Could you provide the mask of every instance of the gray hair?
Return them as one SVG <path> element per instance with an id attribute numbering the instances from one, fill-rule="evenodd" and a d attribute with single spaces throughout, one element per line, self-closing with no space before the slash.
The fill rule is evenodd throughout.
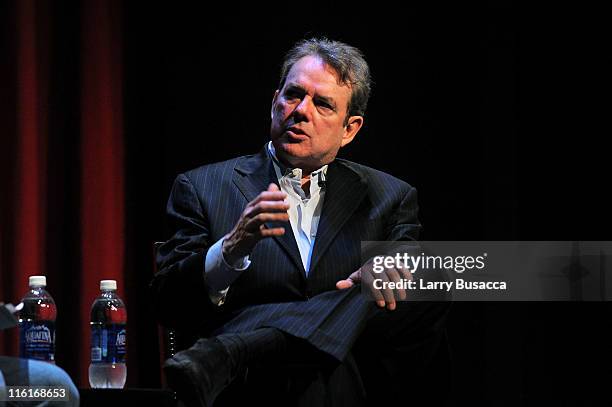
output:
<path id="1" fill-rule="evenodd" d="M 364 117 L 371 90 L 371 79 L 368 65 L 363 54 L 359 49 L 341 42 L 322 38 L 302 39 L 292 47 L 285 56 L 281 70 L 279 89 L 284 86 L 288 74 L 293 65 L 300 59 L 307 56 L 318 56 L 337 73 L 341 82 L 351 87 L 352 92 L 347 111 L 349 116 L 359 115 Z"/>

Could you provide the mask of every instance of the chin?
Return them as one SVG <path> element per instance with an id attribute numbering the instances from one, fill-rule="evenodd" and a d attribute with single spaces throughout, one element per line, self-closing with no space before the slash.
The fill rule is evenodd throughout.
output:
<path id="1" fill-rule="evenodd" d="M 275 144 L 275 148 L 287 153 L 291 153 L 293 155 L 303 155 L 300 153 L 305 151 L 310 150 L 304 144 L 303 142 L 292 142 L 285 139 L 281 139 Z"/>
<path id="2" fill-rule="evenodd" d="M 299 144 L 289 143 L 283 142 L 277 147 L 275 146 L 278 156 L 279 152 L 283 159 L 293 166 L 297 167 L 306 162 L 310 161 L 312 155 L 310 151 L 303 146 Z"/>

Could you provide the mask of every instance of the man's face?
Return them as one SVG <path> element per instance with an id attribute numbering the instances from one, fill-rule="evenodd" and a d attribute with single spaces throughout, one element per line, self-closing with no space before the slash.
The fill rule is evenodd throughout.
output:
<path id="1" fill-rule="evenodd" d="M 349 117 L 346 125 L 347 108 L 351 95 L 350 87 L 339 82 L 337 73 L 316 56 L 307 56 L 297 61 L 290 70 L 282 89 L 276 91 L 272 103 L 271 138 L 279 159 L 292 167 L 298 167 L 308 171 L 312 171 L 332 161 L 341 147 L 351 142 L 363 123 L 363 118 L 359 116 Z"/>

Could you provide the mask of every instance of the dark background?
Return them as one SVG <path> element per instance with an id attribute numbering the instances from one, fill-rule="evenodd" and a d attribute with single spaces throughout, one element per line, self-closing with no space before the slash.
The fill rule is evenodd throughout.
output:
<path id="1" fill-rule="evenodd" d="M 375 82 L 364 128 L 340 156 L 393 174 L 418 188 L 424 240 L 610 240 L 609 155 L 605 141 L 609 136 L 610 33 L 595 11 L 560 10 L 553 6 L 520 5 L 507 1 L 487 4 L 412 8 L 311 4 L 291 10 L 279 7 L 272 11 L 229 5 L 221 13 L 204 6 L 126 2 L 122 5 L 123 45 L 127 268 L 132 271 L 129 308 L 131 329 L 149 333 L 151 341 L 138 343 L 137 375 L 130 375 L 131 385 L 150 388 L 159 384 L 159 369 L 153 317 L 147 309 L 146 285 L 151 276 L 151 242 L 169 238 L 164 219 L 165 204 L 175 175 L 196 166 L 258 151 L 268 139 L 270 101 L 277 84 L 281 57 L 296 40 L 311 35 L 323 35 L 355 45 L 365 53 Z M 450 405 L 511 406 L 553 402 L 591 405 L 612 403 L 607 387 L 612 381 L 612 317 L 610 303 L 454 303 L 447 328 L 453 364 Z M 78 92 L 77 69 L 79 6 L 73 4 L 54 7 L 61 46 L 57 45 L 63 66 L 56 70 L 63 83 L 59 98 Z M 77 152 L 71 150 L 77 129 L 63 123 L 67 167 Z M 58 349 L 68 358 L 68 348 Z"/>
<path id="2" fill-rule="evenodd" d="M 605 66 L 609 66 L 609 56 L 602 55 L 604 27 L 554 9 L 522 9 L 508 3 L 497 6 L 462 6 L 458 8 L 390 10 L 377 17 L 368 6 L 359 14 L 300 12 L 255 18 L 249 9 L 207 17 L 203 13 L 181 8 L 127 9 L 126 99 L 129 173 L 128 198 L 138 240 L 144 245 L 151 236 L 165 236 L 160 219 L 171 182 L 176 174 L 199 165 L 257 151 L 267 139 L 270 101 L 278 79 L 280 57 L 296 39 L 319 33 L 358 46 L 367 56 L 375 83 L 365 125 L 355 141 L 340 156 L 392 173 L 419 188 L 424 240 L 610 240 L 610 198 L 604 193 L 605 151 L 601 150 L 609 127 L 603 116 L 609 106 L 603 93 Z M 455 404 L 506 405 L 555 400 L 559 402 L 612 399 L 604 384 L 612 379 L 611 309 L 608 303 L 493 304 L 455 303 L 449 322 L 449 338 L 453 362 L 453 398 Z"/>

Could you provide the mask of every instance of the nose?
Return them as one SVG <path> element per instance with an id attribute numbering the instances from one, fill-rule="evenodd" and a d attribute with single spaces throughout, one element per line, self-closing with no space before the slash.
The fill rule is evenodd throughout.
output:
<path id="1" fill-rule="evenodd" d="M 312 102 L 309 96 L 305 96 L 295 108 L 293 113 L 295 121 L 310 121 L 310 119 Z"/>

